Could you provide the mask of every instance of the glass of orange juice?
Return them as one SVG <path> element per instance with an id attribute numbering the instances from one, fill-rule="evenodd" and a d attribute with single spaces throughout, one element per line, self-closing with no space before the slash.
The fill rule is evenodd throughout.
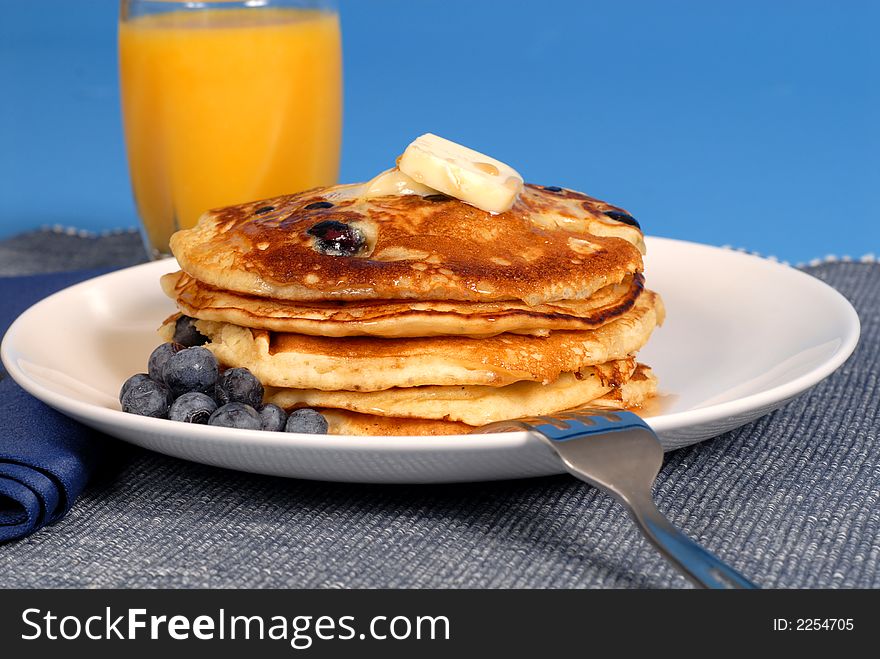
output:
<path id="1" fill-rule="evenodd" d="M 122 108 L 132 186 L 147 248 L 155 259 L 169 254 L 168 239 L 174 231 L 194 225 L 205 210 L 335 183 L 338 175 L 342 110 L 341 41 L 337 9 L 333 0 L 219 0 L 204 2 L 176 0 L 122 0 L 119 28 L 119 53 Z"/>

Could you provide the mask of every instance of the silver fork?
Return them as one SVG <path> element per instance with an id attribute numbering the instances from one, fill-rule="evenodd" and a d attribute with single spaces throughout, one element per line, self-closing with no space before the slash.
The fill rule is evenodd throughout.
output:
<path id="1" fill-rule="evenodd" d="M 759 588 L 732 568 L 704 549 L 678 529 L 658 510 L 653 501 L 651 490 L 663 460 L 663 449 L 656 435 L 640 417 L 631 412 L 582 409 L 549 416 L 531 417 L 488 424 L 471 432 L 487 433 L 526 429 L 544 440 L 561 459 L 565 467 L 572 475 L 610 494 L 626 507 L 641 531 L 666 559 L 699 587 L 718 589 Z"/>

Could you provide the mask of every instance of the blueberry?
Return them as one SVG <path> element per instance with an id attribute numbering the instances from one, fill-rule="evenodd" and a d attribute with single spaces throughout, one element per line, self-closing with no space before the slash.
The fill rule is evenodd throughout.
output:
<path id="1" fill-rule="evenodd" d="M 124 412 L 145 416 L 160 418 L 166 418 L 168 411 L 173 399 L 168 387 L 163 384 L 148 378 L 132 384 L 122 397 L 121 404 Z"/>
<path id="2" fill-rule="evenodd" d="M 357 227 L 341 222 L 333 220 L 326 220 L 315 224 L 306 233 L 316 238 L 315 245 L 316 250 L 324 254 L 332 256 L 352 256 L 362 251 L 366 244 L 366 239 L 363 233 Z"/>
<path id="3" fill-rule="evenodd" d="M 187 392 L 198 391 L 204 393 L 212 392 L 218 377 L 218 364 L 213 354 L 204 347 L 191 347 L 180 350 L 169 357 L 162 371 L 164 383 L 168 386 L 175 397 Z"/>
<path id="4" fill-rule="evenodd" d="M 284 410 L 276 405 L 269 403 L 257 409 L 261 419 L 261 428 L 265 431 L 284 431 L 288 416 Z"/>
<path id="5" fill-rule="evenodd" d="M 640 225 L 636 219 L 627 213 L 620 211 L 610 210 L 602 211 L 605 215 L 617 221 L 634 227 L 638 229 L 641 229 Z"/>
<path id="6" fill-rule="evenodd" d="M 248 405 L 238 402 L 232 402 L 224 405 L 216 409 L 211 415 L 208 421 L 208 425 L 233 428 L 261 430 L 261 420 L 260 416 L 254 408 Z"/>
<path id="7" fill-rule="evenodd" d="M 221 405 L 231 402 L 241 402 L 258 409 L 262 402 L 264 390 L 259 380 L 246 368 L 229 368 L 219 376 L 214 392 L 215 399 Z"/>
<path id="8" fill-rule="evenodd" d="M 190 423 L 206 424 L 212 414 L 217 408 L 216 402 L 209 396 L 200 392 L 190 392 L 182 395 L 173 402 L 168 412 L 168 418 L 173 421 L 178 421 Z"/>
<path id="9" fill-rule="evenodd" d="M 546 191 L 557 193 L 562 191 L 562 188 L 558 186 L 545 186 L 542 188 Z"/>
<path id="10" fill-rule="evenodd" d="M 175 330 L 173 338 L 174 342 L 186 347 L 200 346 L 207 342 L 209 339 L 198 331 L 195 326 L 195 319 L 181 314 L 175 323 Z"/>
<path id="11" fill-rule="evenodd" d="M 325 417 L 315 410 L 308 408 L 304 408 L 296 410 L 290 414 L 286 423 L 285 431 L 289 432 L 319 434 L 326 434 L 328 431 L 328 423 Z"/>
<path id="12" fill-rule="evenodd" d="M 138 373 L 128 378 L 122 385 L 119 395 L 120 403 L 130 387 L 150 379 L 149 375 L 144 373 Z"/>
<path id="13" fill-rule="evenodd" d="M 256 209 L 253 214 L 260 215 L 271 212 L 271 211 L 275 210 L 275 207 L 270 205 L 266 205 Z"/>
<path id="14" fill-rule="evenodd" d="M 319 201 L 315 202 L 309 204 L 304 207 L 305 210 L 310 210 L 331 208 L 335 205 L 331 202 L 323 201 Z"/>
<path id="15" fill-rule="evenodd" d="M 174 343 L 164 343 L 154 349 L 149 358 L 148 367 L 149 377 L 158 382 L 163 382 L 163 373 L 165 365 L 171 356 L 184 348 L 184 346 Z"/>

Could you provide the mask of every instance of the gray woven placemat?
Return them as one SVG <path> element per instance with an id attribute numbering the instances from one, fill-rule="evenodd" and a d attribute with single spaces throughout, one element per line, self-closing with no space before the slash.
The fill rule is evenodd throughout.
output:
<path id="1" fill-rule="evenodd" d="M 21 275 L 102 268 L 123 267 L 146 261 L 147 257 L 139 234 L 133 231 L 112 232 L 100 236 L 70 229 L 57 228 L 25 233 L 0 241 L 0 276 Z"/>
<path id="2" fill-rule="evenodd" d="M 112 470 L 90 488 L 64 520 L 25 539 L 0 547 L 0 586 L 9 587 L 683 587 L 687 583 L 662 561 L 632 526 L 623 511 L 606 496 L 567 477 L 449 486 L 362 486 L 290 480 L 252 475 L 194 464 L 127 447 Z M 836 287 L 856 305 L 864 327 L 858 352 L 837 373 L 780 411 L 738 430 L 668 456 L 655 490 L 658 506 L 673 522 L 764 587 L 880 587 L 880 441 L 877 436 L 880 350 L 880 264 L 838 262 L 809 267 L 807 271 Z M 63 269 L 68 262 L 83 268 L 83 253 L 131 261 L 142 259 L 138 238 L 76 238 L 61 250 L 46 247 L 56 239 L 46 234 L 18 239 L 16 250 L 33 269 L 35 257 L 44 269 Z M 0 260 L 4 259 L 8 243 L 0 243 Z M 70 254 L 72 261 L 44 256 Z"/>

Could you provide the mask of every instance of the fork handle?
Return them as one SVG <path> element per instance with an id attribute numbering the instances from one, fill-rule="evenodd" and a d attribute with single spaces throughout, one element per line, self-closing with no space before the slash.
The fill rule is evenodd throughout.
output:
<path id="1" fill-rule="evenodd" d="M 642 532 L 664 557 L 674 565 L 698 587 L 713 589 L 757 589 L 756 585 L 695 542 L 672 524 L 657 508 L 649 496 L 623 501 Z"/>

